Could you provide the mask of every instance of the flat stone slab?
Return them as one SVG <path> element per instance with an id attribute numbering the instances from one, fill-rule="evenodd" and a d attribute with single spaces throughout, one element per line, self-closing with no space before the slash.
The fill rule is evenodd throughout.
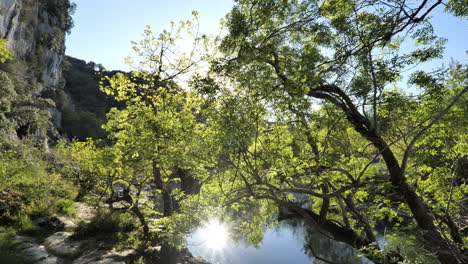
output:
<path id="1" fill-rule="evenodd" d="M 108 259 L 104 259 L 94 262 L 89 262 L 89 264 L 125 264 L 125 262 L 121 261 L 117 261 L 113 259 L 107 258 Z"/>
<path id="2" fill-rule="evenodd" d="M 66 229 L 67 228 L 72 228 L 72 229 L 76 227 L 77 226 L 77 222 L 76 218 L 75 220 L 67 216 L 58 216 L 58 219 L 64 223 Z"/>
<path id="3" fill-rule="evenodd" d="M 31 247 L 23 250 L 23 253 L 24 257 L 32 261 L 38 261 L 46 258 L 50 255 L 49 254 L 44 246 L 40 245 L 36 245 L 38 246 Z"/>
<path id="4" fill-rule="evenodd" d="M 51 236 L 46 239 L 46 243 L 48 247 L 54 254 L 59 255 L 73 255 L 78 254 L 81 243 L 77 241 L 73 241 L 69 239 L 69 235 L 70 237 L 72 233 L 68 232 L 58 232 Z"/>
<path id="5" fill-rule="evenodd" d="M 108 251 L 100 250 L 82 256 L 74 260 L 72 264 L 82 264 L 95 263 L 100 260 L 103 255 Z"/>
<path id="6" fill-rule="evenodd" d="M 64 264 L 66 263 L 65 260 L 62 259 L 55 256 L 50 256 L 36 263 L 39 264 Z"/>
<path id="7" fill-rule="evenodd" d="M 96 209 L 95 209 L 91 206 L 85 203 L 79 202 L 75 202 L 74 205 L 76 209 L 77 213 L 77 217 L 82 220 L 88 221 L 92 219 L 96 213 Z"/>
<path id="8" fill-rule="evenodd" d="M 196 257 L 192 257 L 189 262 L 189 263 L 196 264 L 209 264 L 208 262 L 201 257 L 199 256 L 194 256 Z"/>
<path id="9" fill-rule="evenodd" d="M 14 241 L 25 242 L 33 242 L 36 240 L 32 237 L 25 236 L 15 235 L 13 238 Z"/>
<path id="10" fill-rule="evenodd" d="M 117 251 L 113 250 L 109 251 L 101 250 L 89 253 L 89 254 L 81 256 L 80 258 L 74 260 L 72 264 L 126 264 L 124 263 L 126 262 L 113 259 L 114 258 L 121 257 L 125 257 L 130 255 L 136 253 L 136 251 L 132 249 L 125 249 L 127 250 Z"/>
<path id="11" fill-rule="evenodd" d="M 18 247 L 22 249 L 26 249 L 39 246 L 38 244 L 34 243 L 26 242 L 22 242 Z"/>
<path id="12" fill-rule="evenodd" d="M 133 249 L 125 249 L 118 251 L 114 249 L 110 251 L 108 251 L 104 256 L 103 254 L 103 258 L 114 258 L 121 257 L 119 258 L 126 257 L 127 257 L 131 255 L 136 254 L 136 251 Z"/>

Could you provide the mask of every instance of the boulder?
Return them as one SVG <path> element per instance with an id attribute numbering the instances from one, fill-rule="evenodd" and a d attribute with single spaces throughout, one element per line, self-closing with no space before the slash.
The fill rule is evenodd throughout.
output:
<path id="1" fill-rule="evenodd" d="M 42 217 L 36 220 L 37 225 L 42 228 L 45 228 L 50 230 L 59 231 L 64 229 L 65 225 L 61 220 L 54 216 L 51 217 Z"/>
<path id="2" fill-rule="evenodd" d="M 31 247 L 23 250 L 23 256 L 27 259 L 31 261 L 38 261 L 46 258 L 50 255 L 49 254 L 44 246 L 40 245 L 36 245 L 36 246 Z"/>
<path id="3" fill-rule="evenodd" d="M 77 241 L 73 241 L 68 238 L 72 234 L 68 232 L 58 232 L 51 236 L 46 239 L 46 243 L 50 251 L 57 255 L 64 256 L 73 256 L 78 254 L 80 249 L 81 243 Z"/>

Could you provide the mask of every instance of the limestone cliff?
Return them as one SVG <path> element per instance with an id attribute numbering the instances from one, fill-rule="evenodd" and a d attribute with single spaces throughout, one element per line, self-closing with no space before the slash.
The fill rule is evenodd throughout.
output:
<path id="1" fill-rule="evenodd" d="M 63 61 L 65 48 L 65 33 L 71 28 L 71 20 L 68 15 L 68 10 L 71 6 L 67 0 L 0 0 L 0 37 L 7 40 L 7 47 L 15 52 L 15 58 L 35 63 L 38 67 L 36 75 L 43 83 L 43 89 L 52 89 L 57 87 L 60 83 L 62 72 L 61 66 Z"/>
<path id="2" fill-rule="evenodd" d="M 20 136 L 33 135 L 37 138 L 43 138 L 56 132 L 51 122 L 52 115 L 56 113 L 57 96 L 63 88 L 62 68 L 65 50 L 65 36 L 72 26 L 72 20 L 70 14 L 74 10 L 74 5 L 70 4 L 69 0 L 0 0 L 0 38 L 7 40 L 7 48 L 15 52 L 14 60 L 4 63 L 0 63 L 0 94 L 5 94 L 4 100 L 12 107 L 0 109 L 0 129 Z"/>

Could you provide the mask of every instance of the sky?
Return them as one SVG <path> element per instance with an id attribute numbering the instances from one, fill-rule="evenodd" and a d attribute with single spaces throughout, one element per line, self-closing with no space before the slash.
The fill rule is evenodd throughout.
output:
<path id="1" fill-rule="evenodd" d="M 156 34 L 165 29 L 169 29 L 170 22 L 190 19 L 192 10 L 200 11 L 200 32 L 208 35 L 220 33 L 220 21 L 230 10 L 233 4 L 231 0 L 106 0 L 73 0 L 78 5 L 74 17 L 74 27 L 66 40 L 66 54 L 84 60 L 103 64 L 108 70 L 129 69 L 124 63 L 124 58 L 132 55 L 130 41 L 137 41 L 141 39 L 141 35 L 146 25 L 150 25 Z"/>
<path id="2" fill-rule="evenodd" d="M 109 70 L 119 69 L 124 70 L 129 69 L 124 63 L 124 58 L 132 55 L 130 41 L 137 41 L 141 39 L 141 35 L 146 25 L 150 25 L 155 33 L 169 28 L 170 21 L 177 21 L 189 19 L 192 10 L 199 11 L 201 16 L 200 21 L 200 32 L 209 35 L 217 35 L 220 31 L 220 21 L 230 10 L 233 4 L 233 0 L 104 0 L 73 0 L 78 5 L 74 17 L 74 27 L 71 34 L 67 36 L 66 45 L 68 55 L 84 60 L 102 64 Z M 433 24 L 437 34 L 448 39 L 445 54 L 443 61 L 432 62 L 431 64 L 434 68 L 442 63 L 448 64 L 451 58 L 463 63 L 467 63 L 467 47 L 468 25 L 467 20 L 462 20 L 445 13 L 440 8 L 433 13 Z"/>

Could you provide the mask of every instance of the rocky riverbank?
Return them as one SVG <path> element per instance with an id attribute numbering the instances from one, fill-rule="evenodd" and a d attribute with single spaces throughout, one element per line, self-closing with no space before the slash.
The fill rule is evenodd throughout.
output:
<path id="1" fill-rule="evenodd" d="M 35 237 L 21 235 L 17 235 L 13 238 L 15 242 L 25 258 L 32 263 L 37 264 L 115 264 L 138 263 L 137 261 L 141 259 L 144 254 L 146 256 L 151 255 L 157 259 L 160 252 L 160 246 L 152 247 L 143 252 L 139 252 L 131 248 L 117 249 L 111 243 L 101 242 L 90 248 L 89 244 L 92 238 L 80 240 L 72 239 L 73 230 L 75 229 L 80 221 L 90 222 L 96 211 L 90 206 L 84 203 L 75 203 L 75 207 L 77 211 L 77 217 L 73 218 L 65 216 L 59 216 L 53 220 L 49 224 L 58 225 L 66 231 L 57 231 L 46 237 L 39 238 Z M 177 263 L 184 264 L 208 264 L 201 257 L 193 257 L 188 250 L 182 250 L 177 257 Z"/>

